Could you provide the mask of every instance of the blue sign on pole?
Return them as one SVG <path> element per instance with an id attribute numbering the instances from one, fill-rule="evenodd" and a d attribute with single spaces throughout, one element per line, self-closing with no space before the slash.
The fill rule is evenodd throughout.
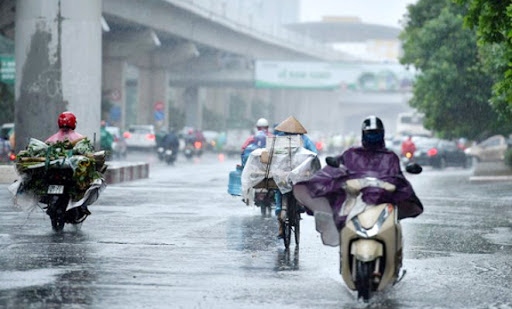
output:
<path id="1" fill-rule="evenodd" d="M 122 115 L 121 107 L 116 105 L 115 105 L 111 107 L 109 115 L 110 120 L 114 122 L 117 122 L 121 120 L 121 113 Z"/>
<path id="2" fill-rule="evenodd" d="M 164 113 L 163 111 L 155 110 L 154 113 L 154 117 L 155 121 L 163 121 L 165 117 Z"/>

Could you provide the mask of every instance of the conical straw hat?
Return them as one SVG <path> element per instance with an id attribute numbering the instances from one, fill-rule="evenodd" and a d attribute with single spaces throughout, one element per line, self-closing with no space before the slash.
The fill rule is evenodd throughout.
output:
<path id="1" fill-rule="evenodd" d="M 275 131 L 276 130 L 287 133 L 298 134 L 304 134 L 308 132 L 306 130 L 302 125 L 295 117 L 291 116 L 290 116 L 275 127 Z"/>

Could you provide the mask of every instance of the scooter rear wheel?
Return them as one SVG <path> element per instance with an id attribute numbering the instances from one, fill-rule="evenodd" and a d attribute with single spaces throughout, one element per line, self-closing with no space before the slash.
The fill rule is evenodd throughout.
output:
<path id="1" fill-rule="evenodd" d="M 48 208 L 47 212 L 50 217 L 53 230 L 59 232 L 63 230 L 65 223 L 65 215 L 66 209 L 69 199 L 63 196 L 52 196 L 49 201 Z"/>

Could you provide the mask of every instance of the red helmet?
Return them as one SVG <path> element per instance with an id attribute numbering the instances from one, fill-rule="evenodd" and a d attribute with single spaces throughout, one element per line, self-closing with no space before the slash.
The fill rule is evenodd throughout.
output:
<path id="1" fill-rule="evenodd" d="M 69 128 L 73 130 L 76 128 L 76 118 L 74 114 L 71 112 L 67 111 L 62 113 L 61 113 L 58 118 L 58 124 L 59 128 Z"/>

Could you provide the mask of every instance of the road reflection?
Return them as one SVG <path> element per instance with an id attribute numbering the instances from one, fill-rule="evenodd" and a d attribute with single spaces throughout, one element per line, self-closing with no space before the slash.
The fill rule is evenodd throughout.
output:
<path id="1" fill-rule="evenodd" d="M 12 264 L 9 268 L 18 270 L 12 273 L 15 290 L 5 289 L 0 291 L 0 307 L 4 308 L 25 307 L 56 308 L 65 305 L 77 306 L 93 304 L 93 297 L 94 293 L 92 285 L 96 280 L 96 271 L 89 260 L 90 246 L 86 244 L 87 236 L 80 231 L 71 229 L 60 233 L 50 232 L 44 235 L 24 235 L 20 238 L 20 242 L 16 247 L 16 254 L 9 254 L 13 259 L 5 262 Z"/>
<path id="2" fill-rule="evenodd" d="M 291 250 L 290 248 L 286 249 L 278 249 L 277 256 L 276 265 L 274 269 L 276 272 L 282 271 L 299 270 L 299 247 L 297 246 Z M 293 251 L 293 253 L 290 252 Z"/>
<path id="3" fill-rule="evenodd" d="M 259 216 L 253 216 L 255 217 L 237 218 L 230 219 L 228 226 L 229 244 L 233 249 L 245 251 L 268 251 L 274 249 L 278 240 L 276 239 L 277 229 L 277 221 L 272 218 L 267 218 Z"/>

